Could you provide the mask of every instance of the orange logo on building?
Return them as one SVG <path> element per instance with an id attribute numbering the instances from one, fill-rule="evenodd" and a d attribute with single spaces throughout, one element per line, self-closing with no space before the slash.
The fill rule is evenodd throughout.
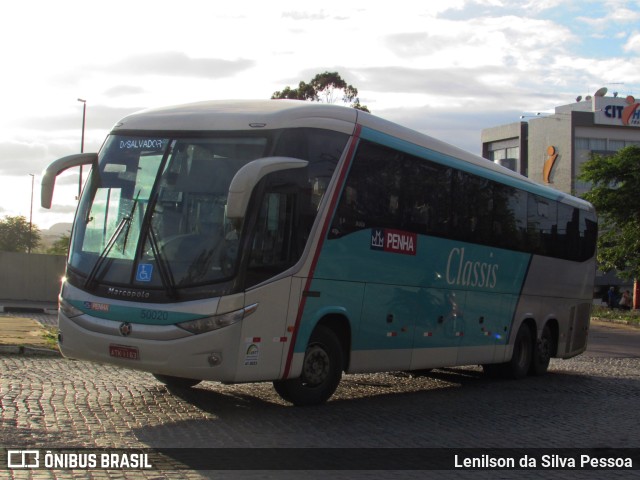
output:
<path id="1" fill-rule="evenodd" d="M 640 103 L 636 103 L 634 96 L 628 95 L 625 100 L 628 105 L 623 108 L 621 116 L 623 125 L 629 125 L 631 119 L 634 115 L 634 112 L 640 107 Z"/>
<path id="2" fill-rule="evenodd" d="M 555 147 L 549 146 L 547 149 L 547 153 L 548 157 L 544 164 L 543 171 L 543 179 L 545 183 L 550 183 L 550 177 L 551 171 L 558 156 Z"/>

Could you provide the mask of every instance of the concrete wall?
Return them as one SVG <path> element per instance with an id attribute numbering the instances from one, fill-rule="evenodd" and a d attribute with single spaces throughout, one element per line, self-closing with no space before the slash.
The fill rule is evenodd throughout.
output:
<path id="1" fill-rule="evenodd" d="M 528 133 L 528 122 L 514 122 L 514 123 L 483 129 L 481 133 L 482 151 L 482 157 L 490 159 L 491 152 L 500 149 L 514 147 L 519 147 L 519 157 L 515 171 L 523 175 L 527 176 L 528 172 L 528 153 L 527 149 Z"/>
<path id="2" fill-rule="evenodd" d="M 42 302 L 51 302 L 56 303 L 60 289 L 61 281 L 65 271 L 66 257 L 57 255 L 33 254 L 6 252 L 0 252 L 0 299 L 15 300 L 24 300 Z"/>
<path id="3" fill-rule="evenodd" d="M 551 116 L 533 119 L 529 123 L 529 140 L 528 144 L 529 158 L 529 178 L 544 185 L 543 172 L 545 162 L 549 158 L 548 147 L 554 147 L 557 157 L 550 174 L 550 186 L 566 193 L 572 193 L 573 170 L 572 147 L 572 134 L 571 117 L 567 115 L 549 115 Z"/>

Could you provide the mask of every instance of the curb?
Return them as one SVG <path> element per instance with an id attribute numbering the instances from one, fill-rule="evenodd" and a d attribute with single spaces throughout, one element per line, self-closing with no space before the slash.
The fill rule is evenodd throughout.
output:
<path id="1" fill-rule="evenodd" d="M 9 345 L 0 345 L 0 354 L 7 354 L 22 355 L 35 356 L 58 357 L 62 356 L 59 350 L 27 346 Z"/>
<path id="2" fill-rule="evenodd" d="M 640 327 L 640 324 L 636 322 L 631 322 L 624 320 L 616 319 L 612 319 L 600 317 L 591 317 L 592 322 L 593 321 L 599 321 L 605 323 L 610 323 L 629 326 L 632 327 Z"/>
<path id="3" fill-rule="evenodd" d="M 59 313 L 57 308 L 39 307 L 30 307 L 12 306 L 0 305 L 0 313 L 22 313 L 47 314 L 51 315 Z"/>

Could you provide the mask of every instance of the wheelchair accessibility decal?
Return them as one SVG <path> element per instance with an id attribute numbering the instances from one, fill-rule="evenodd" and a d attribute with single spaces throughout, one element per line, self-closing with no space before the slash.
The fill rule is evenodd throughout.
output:
<path id="1" fill-rule="evenodd" d="M 143 282 L 151 282 L 152 280 L 153 268 L 153 264 L 139 264 L 137 270 L 136 277 L 136 281 Z"/>

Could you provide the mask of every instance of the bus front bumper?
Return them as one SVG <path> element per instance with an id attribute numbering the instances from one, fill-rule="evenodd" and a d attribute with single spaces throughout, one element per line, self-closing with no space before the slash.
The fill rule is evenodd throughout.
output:
<path id="1" fill-rule="evenodd" d="M 69 318 L 59 311 L 59 347 L 65 357 L 113 365 L 153 373 L 193 379 L 233 382 L 236 376 L 238 348 L 241 331 L 241 324 L 233 324 L 221 329 L 197 335 L 188 334 L 180 338 L 170 338 L 176 335 L 158 335 L 161 339 L 137 338 L 135 334 L 138 324 L 131 324 L 121 329 L 122 322 L 112 322 L 110 330 L 116 327 L 121 334 L 115 335 L 93 330 L 81 325 L 91 324 L 92 319 L 103 324 L 104 320 L 96 319 L 83 314 L 81 321 Z M 168 325 L 167 329 L 177 328 Z"/>

